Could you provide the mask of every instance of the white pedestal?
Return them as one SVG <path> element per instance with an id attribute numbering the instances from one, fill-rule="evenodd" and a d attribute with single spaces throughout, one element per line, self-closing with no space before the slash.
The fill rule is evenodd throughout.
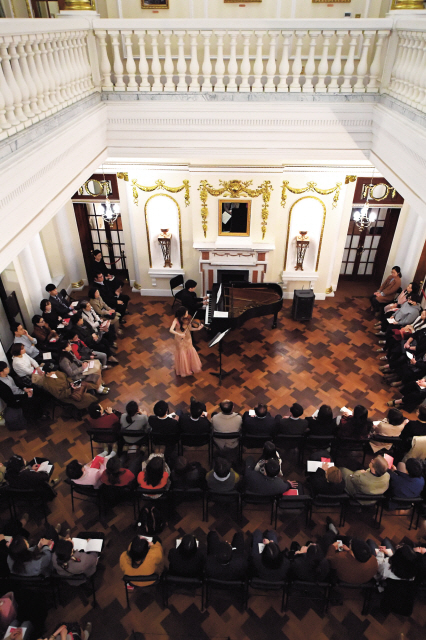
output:
<path id="1" fill-rule="evenodd" d="M 79 10 L 81 11 L 74 10 L 70 10 L 66 11 L 64 10 L 56 14 L 56 18 L 78 18 L 82 17 L 87 18 L 100 18 L 100 14 L 94 10 Z"/>

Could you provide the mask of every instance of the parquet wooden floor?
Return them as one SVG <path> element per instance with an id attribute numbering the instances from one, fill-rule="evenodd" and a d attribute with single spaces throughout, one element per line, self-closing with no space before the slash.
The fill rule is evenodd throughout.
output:
<path id="1" fill-rule="evenodd" d="M 336 413 L 340 406 L 361 403 L 368 407 L 374 420 L 380 418 L 386 410 L 386 401 L 395 393 L 383 385 L 374 351 L 375 342 L 367 297 L 348 298 L 341 294 L 337 298 L 315 303 L 314 318 L 305 324 L 290 320 L 291 301 L 285 301 L 277 329 L 271 330 L 272 317 L 254 320 L 225 338 L 223 367 L 231 373 L 221 388 L 211 372 L 218 369 L 217 349 L 209 349 L 204 331 L 195 335 L 204 369 L 197 378 L 176 378 L 173 368 L 173 339 L 168 330 L 172 320 L 171 300 L 145 299 L 133 293 L 125 333 L 119 343 L 119 365 L 106 373 L 105 381 L 111 388 L 110 396 L 102 403 L 123 410 L 129 399 L 137 399 L 150 413 L 155 400 L 168 400 L 171 408 L 187 408 L 191 394 L 206 402 L 209 410 L 215 409 L 220 400 L 229 396 L 241 412 L 259 401 L 267 402 L 272 413 L 286 413 L 294 401 L 300 402 L 309 414 L 326 401 Z M 383 617 L 375 601 L 370 615 L 362 617 L 360 595 L 345 592 L 342 605 L 331 606 L 327 615 L 322 616 L 316 601 L 294 599 L 286 613 L 281 615 L 279 598 L 272 596 L 251 596 L 247 610 L 242 612 L 238 600 L 227 594 L 215 594 L 207 611 L 201 611 L 199 597 L 172 595 L 168 609 L 163 609 L 160 597 L 141 590 L 131 595 L 131 611 L 127 610 L 121 572 L 118 565 L 119 556 L 134 535 L 133 513 L 130 504 L 111 508 L 99 522 L 96 508 L 86 502 L 77 501 L 76 512 L 72 513 L 68 485 L 61 483 L 49 517 L 51 523 L 63 522 L 75 534 L 82 530 L 105 531 L 108 543 L 96 578 L 98 607 L 93 609 L 84 589 L 80 587 L 67 593 L 65 605 L 49 611 L 45 628 L 51 633 L 57 624 L 65 620 L 93 621 L 93 640 L 124 640 L 135 630 L 137 638 L 148 640 L 184 639 L 285 640 L 399 640 L 401 632 L 410 640 L 425 638 L 426 610 L 422 601 L 416 603 L 412 617 L 408 619 L 391 615 Z M 55 422 L 27 432 L 9 432 L 3 427 L 0 432 L 1 456 L 4 461 L 14 452 L 29 457 L 40 455 L 55 461 L 55 474 L 64 477 L 64 467 L 73 457 L 85 462 L 90 459 L 90 447 L 82 424 L 59 416 Z M 216 529 L 229 540 L 238 527 L 231 513 L 213 505 L 207 523 L 202 523 L 200 505 L 185 504 L 173 515 L 161 537 L 167 555 L 177 536 L 193 531 L 203 543 L 209 530 Z M 397 543 L 405 536 L 415 539 L 416 531 L 408 532 L 408 518 L 384 515 L 380 530 L 374 530 L 368 517 L 355 514 L 349 516 L 343 532 L 377 540 L 386 535 Z M 324 532 L 325 514 L 314 514 L 313 523 L 306 529 L 302 515 L 288 513 L 279 520 L 278 531 L 281 547 L 288 546 L 294 538 L 303 544 Z M 269 510 L 245 509 L 242 528 L 245 533 L 269 527 Z M 304 481 L 303 470 L 297 467 L 294 459 L 289 453 L 284 459 L 284 475 Z M 188 450 L 187 458 L 200 460 L 207 467 L 207 453 Z M 28 526 L 33 534 L 40 523 L 32 519 Z"/>

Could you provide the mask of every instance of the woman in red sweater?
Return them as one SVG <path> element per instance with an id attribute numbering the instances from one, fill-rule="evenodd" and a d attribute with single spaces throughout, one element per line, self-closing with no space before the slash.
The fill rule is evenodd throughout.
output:
<path id="1" fill-rule="evenodd" d="M 168 471 L 165 468 L 165 462 L 163 456 L 159 455 L 154 455 L 148 462 L 145 468 L 145 470 L 140 472 L 137 479 L 138 483 L 141 488 L 149 490 L 158 489 L 163 489 L 170 484 Z M 160 497 L 161 494 L 155 495 L 147 494 L 152 498 Z"/>

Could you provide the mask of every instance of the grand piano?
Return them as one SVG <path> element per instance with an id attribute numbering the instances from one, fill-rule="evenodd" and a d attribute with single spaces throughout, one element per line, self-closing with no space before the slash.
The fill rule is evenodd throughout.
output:
<path id="1" fill-rule="evenodd" d="M 205 316 L 205 325 L 215 333 L 240 327 L 249 319 L 273 314 L 274 318 L 272 328 L 276 328 L 278 312 L 282 309 L 283 296 L 281 287 L 275 283 L 263 283 L 231 282 L 222 285 L 214 284 L 212 290 L 208 292 L 209 298 Z M 217 298 L 220 289 L 220 299 Z"/>

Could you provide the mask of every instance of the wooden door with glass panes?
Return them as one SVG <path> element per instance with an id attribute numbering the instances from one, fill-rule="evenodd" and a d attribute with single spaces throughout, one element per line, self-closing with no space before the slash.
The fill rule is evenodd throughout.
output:
<path id="1" fill-rule="evenodd" d="M 344 280 L 371 281 L 380 280 L 383 275 L 400 211 L 400 208 L 376 207 L 370 207 L 367 214 L 376 218 L 367 229 L 360 230 L 353 218 L 353 214 L 360 211 L 361 206 L 353 207 L 340 270 L 340 278 Z"/>
<path id="2" fill-rule="evenodd" d="M 128 280 L 128 274 L 126 266 L 125 244 L 124 240 L 121 215 L 120 214 L 114 222 L 107 222 L 103 216 L 105 209 L 105 204 L 100 202 L 86 203 L 88 220 L 92 242 L 92 251 L 97 250 L 101 250 L 103 259 L 107 266 L 113 272 L 122 279 Z M 120 203 L 112 203 L 111 206 L 116 214 L 120 208 Z"/>

